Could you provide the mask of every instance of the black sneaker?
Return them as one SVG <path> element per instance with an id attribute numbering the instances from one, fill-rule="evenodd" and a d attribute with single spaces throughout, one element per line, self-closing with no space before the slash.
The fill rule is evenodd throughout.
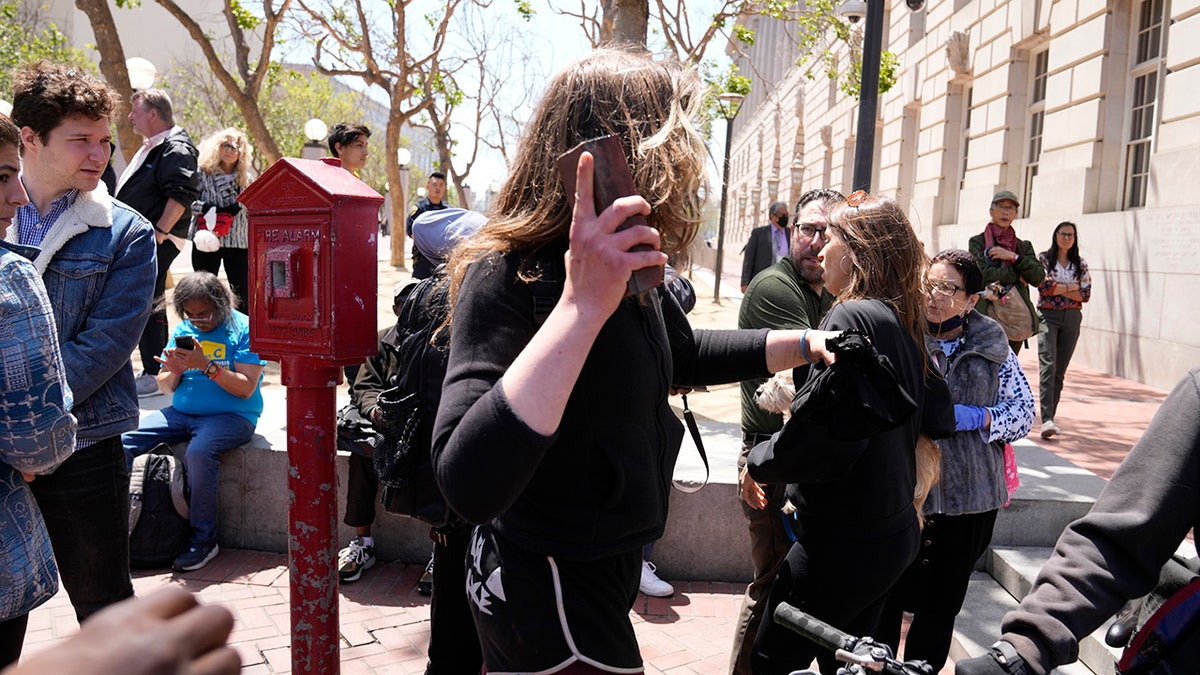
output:
<path id="1" fill-rule="evenodd" d="M 189 549 L 174 560 L 172 567 L 174 571 L 194 571 L 202 568 L 212 560 L 217 555 L 219 548 L 216 542 L 205 544 L 192 544 Z"/>
<path id="2" fill-rule="evenodd" d="M 433 587 L 433 575 L 435 560 L 434 556 L 431 552 L 430 558 L 424 571 L 416 586 L 418 593 L 425 595 L 431 595 Z"/>
<path id="3" fill-rule="evenodd" d="M 349 542 L 348 546 L 339 551 L 338 559 L 339 561 L 338 572 L 341 583 L 350 583 L 358 580 L 364 571 L 372 567 L 376 561 L 373 551 L 373 546 L 366 546 L 360 537 L 356 537 Z"/>

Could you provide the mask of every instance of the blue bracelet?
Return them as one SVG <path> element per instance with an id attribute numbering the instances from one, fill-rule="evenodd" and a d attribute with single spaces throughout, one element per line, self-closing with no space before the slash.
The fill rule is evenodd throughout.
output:
<path id="1" fill-rule="evenodd" d="M 811 356 L 807 345 L 806 336 L 810 329 L 805 329 L 800 339 L 800 344 L 802 356 L 806 363 L 812 363 Z"/>

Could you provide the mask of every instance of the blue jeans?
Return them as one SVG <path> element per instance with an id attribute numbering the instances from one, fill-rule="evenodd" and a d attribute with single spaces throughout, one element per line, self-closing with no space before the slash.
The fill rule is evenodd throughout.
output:
<path id="1" fill-rule="evenodd" d="M 237 414 L 187 415 L 169 406 L 144 417 L 138 430 L 125 433 L 121 438 L 127 462 L 131 466 L 134 457 L 146 453 L 160 443 L 174 444 L 188 441 L 185 459 L 190 495 L 190 521 L 192 528 L 191 544 L 208 544 L 216 541 L 217 502 L 220 455 L 229 450 L 244 445 L 252 437 L 255 427 L 249 420 Z"/>
<path id="2" fill-rule="evenodd" d="M 129 474 L 123 458 L 119 437 L 113 436 L 76 452 L 49 475 L 40 476 L 29 485 L 42 512 L 55 554 L 63 586 L 67 592 L 80 622 L 107 606 L 133 596 L 133 589 L 129 574 L 128 529 L 129 507 Z"/>

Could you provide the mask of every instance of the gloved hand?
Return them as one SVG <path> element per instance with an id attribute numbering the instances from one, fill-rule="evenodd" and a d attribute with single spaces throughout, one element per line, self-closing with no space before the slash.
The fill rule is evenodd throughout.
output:
<path id="1" fill-rule="evenodd" d="M 1031 671 L 1009 643 L 1003 642 L 1009 652 L 1009 656 L 1005 658 L 997 647 L 1002 643 L 993 646 L 986 655 L 955 662 L 955 675 L 1031 675 Z M 1001 663 L 1001 659 L 1008 663 Z"/>
<path id="2" fill-rule="evenodd" d="M 987 421 L 986 410 L 984 407 L 955 404 L 954 409 L 957 431 L 970 431 L 983 428 Z"/>

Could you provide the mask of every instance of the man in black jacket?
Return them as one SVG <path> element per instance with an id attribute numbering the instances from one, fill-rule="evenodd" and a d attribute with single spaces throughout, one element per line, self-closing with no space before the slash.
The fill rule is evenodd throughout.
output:
<path id="1" fill-rule="evenodd" d="M 198 195 L 197 178 L 197 151 L 186 131 L 174 123 L 172 103 L 166 92 L 159 89 L 137 90 L 131 98 L 130 120 L 136 132 L 144 137 L 143 145 L 130 160 L 117 184 L 116 197 L 142 214 L 154 226 L 157 245 L 157 273 L 154 291 L 154 303 L 157 308 L 164 294 L 169 267 L 186 241 L 192 203 Z M 156 377 L 161 365 L 155 361 L 166 345 L 168 336 L 167 314 L 164 306 L 152 313 L 139 342 L 143 371 L 137 378 L 138 396 L 145 397 L 159 394 Z"/>
<path id="2" fill-rule="evenodd" d="M 421 198 L 414 209 L 409 215 L 406 222 L 406 234 L 412 238 L 413 232 L 413 224 L 417 217 L 428 211 L 445 209 L 449 206 L 443 201 L 446 191 L 446 177 L 442 172 L 436 172 L 431 173 L 426 185 L 426 197 Z M 432 275 L 436 265 L 421 253 L 414 242 L 412 253 L 413 262 L 412 275 L 413 279 L 424 279 Z"/>
<path id="3" fill-rule="evenodd" d="M 789 237 L 787 232 L 789 219 L 788 205 L 783 202 L 773 202 L 769 208 L 769 218 L 770 224 L 753 229 L 743 251 L 743 264 L 740 289 L 745 293 L 753 277 L 763 270 L 778 262 L 789 253 Z"/>

